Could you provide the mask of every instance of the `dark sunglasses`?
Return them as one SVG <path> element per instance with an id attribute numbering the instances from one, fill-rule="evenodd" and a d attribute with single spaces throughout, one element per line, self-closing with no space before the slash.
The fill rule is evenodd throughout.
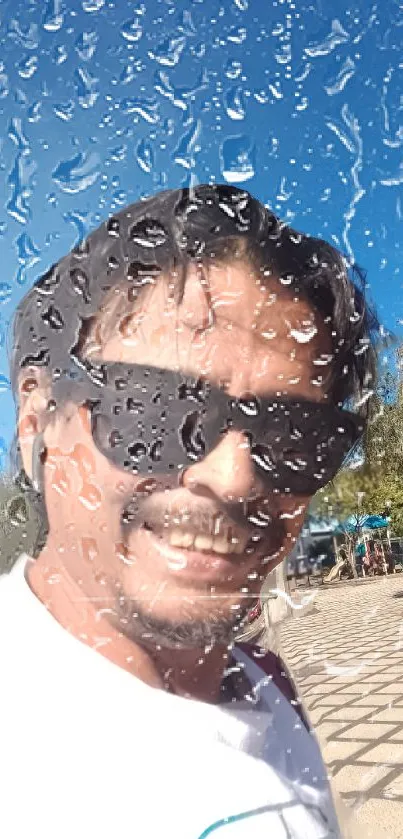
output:
<path id="1" fill-rule="evenodd" d="M 207 455 L 230 428 L 244 433 L 249 445 L 251 458 L 257 474 L 267 487 L 298 495 L 312 495 L 332 479 L 363 432 L 363 420 L 356 415 L 329 404 L 301 400 L 247 395 L 235 399 L 222 389 L 203 379 L 194 379 L 178 372 L 140 365 L 103 362 L 96 366 L 71 367 L 53 379 L 55 399 L 68 399 L 90 406 L 93 439 L 100 452 L 119 468 L 138 474 L 167 473 L 183 469 Z"/>

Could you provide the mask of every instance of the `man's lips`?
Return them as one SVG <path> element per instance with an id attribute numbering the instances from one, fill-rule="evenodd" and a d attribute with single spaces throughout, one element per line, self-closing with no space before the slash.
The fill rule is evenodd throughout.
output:
<path id="1" fill-rule="evenodd" d="M 141 538 L 145 540 L 144 547 L 155 555 L 156 559 L 160 561 L 164 569 L 174 573 L 178 580 L 188 581 L 197 579 L 212 584 L 231 582 L 231 588 L 240 586 L 247 583 L 248 570 L 255 571 L 257 559 L 255 553 L 242 555 L 234 553 L 220 554 L 213 551 L 202 551 L 171 546 L 167 540 L 148 529 L 140 528 Z"/>
<path id="2" fill-rule="evenodd" d="M 135 528 L 144 527 L 169 542 L 175 547 L 182 547 L 205 551 L 212 549 L 213 553 L 230 553 L 243 554 L 255 540 L 261 541 L 270 526 L 267 518 L 262 519 L 256 516 L 241 525 L 224 514 L 182 509 L 170 510 L 163 510 L 140 506 L 136 502 L 132 502 L 124 508 L 121 520 L 123 525 L 128 525 Z"/>
<path id="3" fill-rule="evenodd" d="M 221 509 L 213 509 L 211 504 L 202 499 L 195 500 L 182 490 L 170 490 L 169 493 L 157 492 L 146 499 L 133 498 L 125 508 L 122 516 L 123 536 L 125 543 L 135 551 L 139 563 L 142 553 L 149 554 L 150 573 L 164 575 L 169 570 L 173 571 L 179 584 L 181 578 L 189 580 L 190 576 L 200 576 L 213 582 L 213 578 L 231 581 L 231 589 L 235 579 L 241 587 L 248 578 L 248 572 L 254 573 L 257 569 L 267 573 L 271 558 L 276 556 L 284 540 L 284 526 L 264 504 L 252 511 L 239 504 L 227 505 Z"/>

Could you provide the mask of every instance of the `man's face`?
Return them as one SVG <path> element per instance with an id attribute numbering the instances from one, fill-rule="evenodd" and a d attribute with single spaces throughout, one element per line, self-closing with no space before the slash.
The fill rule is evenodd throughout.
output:
<path id="1" fill-rule="evenodd" d="M 198 644 L 213 638 L 229 641 L 233 628 L 252 607 L 267 573 L 289 553 L 301 526 L 310 498 L 266 488 L 254 468 L 248 443 L 241 431 L 229 430 L 203 459 L 193 463 L 181 474 L 135 476 L 117 468 L 94 446 L 87 408 L 67 402 L 46 429 L 45 442 L 48 453 L 45 473 L 46 499 L 51 537 L 65 557 L 65 565 L 89 598 L 129 635 L 156 642 Z M 319 373 L 327 369 L 314 363 L 330 351 L 327 327 L 306 301 L 295 298 L 277 282 L 263 284 L 247 265 L 212 266 L 207 273 L 191 268 L 181 304 L 174 302 L 170 279 L 160 278 L 144 292 L 134 313 L 127 312 L 109 331 L 109 338 L 92 346 L 91 352 L 99 359 L 180 370 L 196 378 L 202 376 L 234 395 L 300 397 L 318 402 L 326 398 Z"/>

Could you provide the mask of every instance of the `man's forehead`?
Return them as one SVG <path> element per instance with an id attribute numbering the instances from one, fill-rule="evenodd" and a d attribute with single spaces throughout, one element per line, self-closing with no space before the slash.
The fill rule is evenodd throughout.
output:
<path id="1" fill-rule="evenodd" d="M 214 265 L 206 272 L 192 268 L 187 278 L 181 303 L 174 313 L 178 321 L 196 330 L 202 330 L 215 325 L 219 328 L 242 332 L 242 339 L 261 342 L 268 347 L 274 341 L 278 352 L 290 352 L 290 345 L 303 346 L 310 344 L 330 350 L 330 335 L 321 315 L 307 299 L 281 283 L 277 276 L 263 276 L 244 263 L 225 265 Z"/>
<path id="2" fill-rule="evenodd" d="M 111 298 L 111 304 L 106 309 L 106 319 L 111 321 L 113 332 L 123 324 L 130 332 L 145 316 L 150 324 L 157 318 L 174 318 L 177 323 L 199 331 L 217 322 L 221 325 L 255 332 L 263 340 L 271 340 L 275 335 L 280 339 L 298 331 L 307 333 L 301 336 L 301 344 L 314 336 L 323 323 L 322 317 L 304 297 L 282 284 L 276 276 L 264 276 L 248 265 L 241 262 L 225 265 L 210 265 L 207 270 L 204 266 L 192 265 L 188 268 L 179 304 L 176 287 L 178 280 L 161 275 L 146 287 L 134 303 L 122 298 L 118 290 Z"/>
<path id="3" fill-rule="evenodd" d="M 283 286 L 275 276 L 264 277 L 247 265 L 238 264 L 202 266 L 190 265 L 179 301 L 174 278 L 159 275 L 141 295 L 132 311 L 125 306 L 122 314 L 110 317 L 109 339 L 101 345 L 101 353 L 105 360 L 127 361 L 131 363 L 143 363 L 172 369 L 178 364 L 190 373 L 196 370 L 205 375 L 213 374 L 224 381 L 245 376 L 248 368 L 253 379 L 266 377 L 273 364 L 280 377 L 283 371 L 298 382 L 304 369 L 311 369 L 316 358 L 330 353 L 330 334 L 320 314 L 314 310 L 309 301 Z M 294 360 L 292 370 L 288 370 L 288 359 Z"/>
<path id="4" fill-rule="evenodd" d="M 305 331 L 309 337 L 314 337 L 322 319 L 320 315 L 305 298 L 283 285 L 276 276 L 261 276 L 248 266 L 237 265 L 211 269 L 209 277 L 212 307 L 218 319 L 229 321 L 240 328 L 254 331 L 257 337 L 263 340 L 271 340 L 275 335 L 279 338 L 293 337 L 289 332 Z"/>

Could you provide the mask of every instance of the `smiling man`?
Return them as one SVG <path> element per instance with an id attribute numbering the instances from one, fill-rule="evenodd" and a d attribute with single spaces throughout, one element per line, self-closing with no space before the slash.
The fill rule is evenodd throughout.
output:
<path id="1" fill-rule="evenodd" d="M 194 189 L 160 193 L 115 215 L 43 276 L 21 302 L 15 318 L 12 376 L 17 401 L 19 446 L 25 484 L 41 508 L 47 536 L 35 559 L 24 557 L 1 583 L 2 675 L 7 691 L 0 701 L 7 726 L 0 761 L 5 800 L 0 810 L 0 825 L 8 839 L 22 835 L 96 837 L 115 835 L 200 839 L 211 834 L 226 837 L 321 837 L 340 836 L 329 786 L 317 743 L 300 710 L 291 684 L 275 655 L 235 642 L 257 601 L 264 578 L 292 549 L 312 495 L 330 480 L 363 432 L 375 370 L 376 318 L 367 307 L 362 290 L 349 279 L 342 257 L 327 243 L 297 233 L 281 223 L 246 192 L 227 186 L 200 186 Z"/>

